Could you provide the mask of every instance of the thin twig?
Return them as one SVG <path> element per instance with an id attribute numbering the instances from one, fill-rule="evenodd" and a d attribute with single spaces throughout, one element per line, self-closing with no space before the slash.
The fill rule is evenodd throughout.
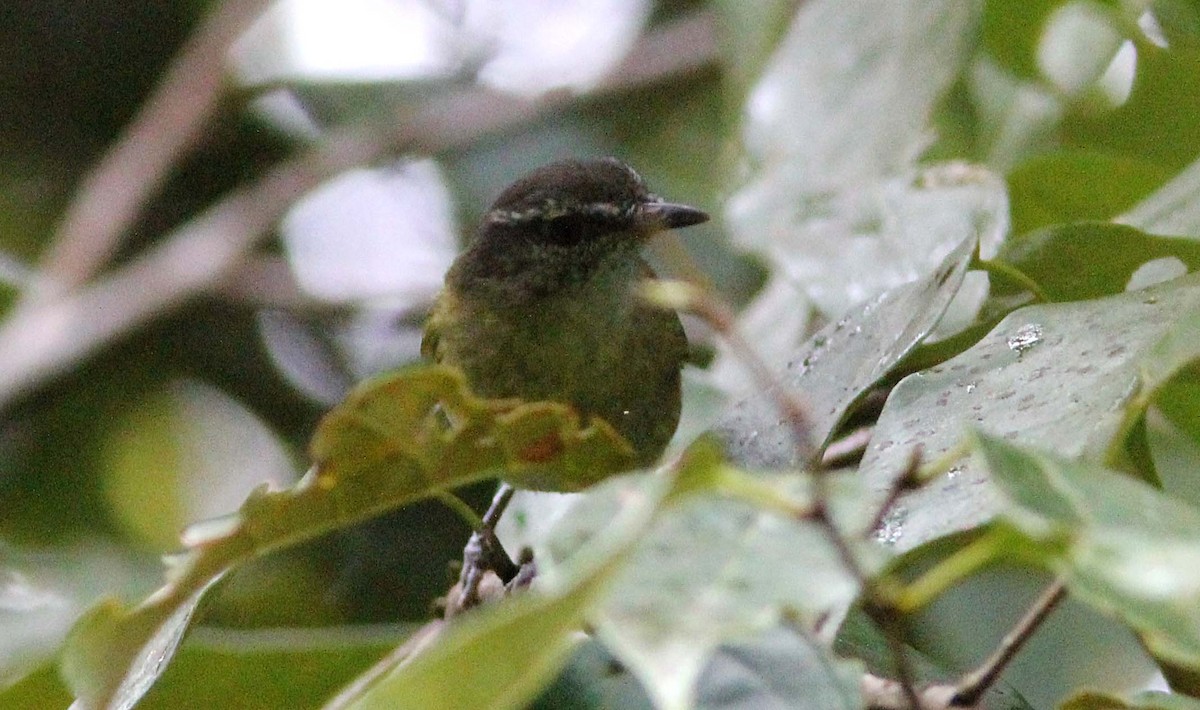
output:
<path id="1" fill-rule="evenodd" d="M 331 133 L 319 146 L 270 170 L 260 181 L 238 190 L 177 229 L 128 264 L 60 298 L 39 299 L 16 311 L 0 328 L 0 409 L 128 331 L 164 314 L 222 281 L 295 200 L 336 173 L 377 159 L 391 148 L 430 154 L 466 144 L 488 134 L 518 126 L 573 101 L 575 97 L 560 92 L 532 101 L 475 89 L 432 100 L 415 111 L 398 109 L 390 124 L 345 129 Z M 599 90 L 605 92 L 628 90 L 689 72 L 716 60 L 715 41 L 704 45 L 703 38 L 712 35 L 713 16 L 705 11 L 647 34 Z M 641 71 L 634 65 L 641 60 L 652 64 L 655 72 Z"/>
<path id="2" fill-rule="evenodd" d="M 995 652 L 975 670 L 965 675 L 959 682 L 953 701 L 955 706 L 974 706 L 995 682 L 1011 660 L 1030 638 L 1050 613 L 1066 596 L 1065 582 L 1059 578 L 1045 589 L 1025 614 L 1002 640 Z"/>
<path id="3" fill-rule="evenodd" d="M 807 463 L 806 468 L 817 470 L 820 462 L 816 459 L 811 422 L 807 407 L 796 394 L 787 389 L 749 342 L 741 334 L 737 327 L 734 313 L 727 305 L 706 290 L 696 289 L 690 304 L 690 310 L 709 324 L 726 342 L 738 358 L 749 370 L 759 387 L 770 394 L 790 427 L 800 461 Z"/>
<path id="4" fill-rule="evenodd" d="M 732 310 L 708 291 L 686 285 L 672 295 L 659 292 L 660 297 L 669 295 L 683 307 L 702 318 L 728 343 L 735 354 L 750 371 L 759 387 L 771 395 L 791 428 L 799 460 L 807 462 L 807 467 L 812 473 L 812 501 L 805 517 L 817 525 L 838 556 L 843 568 L 858 583 L 866 607 L 874 611 L 888 641 L 903 693 L 915 710 L 921 708 L 914 682 L 914 674 L 905 651 L 903 637 L 894 606 L 862 565 L 847 539 L 834 522 L 829 503 L 828 476 L 822 474 L 821 460 L 817 458 L 807 406 L 796 393 L 786 387 L 738 331 Z"/>
<path id="5" fill-rule="evenodd" d="M 912 490 L 920 484 L 919 474 L 922 457 L 922 447 L 918 445 L 911 450 L 904 469 L 892 482 L 884 498 L 878 506 L 871 522 L 863 531 L 864 536 L 869 536 L 875 533 L 883 523 L 884 519 L 892 507 L 903 494 Z"/>
<path id="6" fill-rule="evenodd" d="M 504 550 L 495 534 L 495 527 L 512 499 L 516 489 L 506 483 L 501 483 L 488 509 L 483 516 L 479 529 L 473 533 L 464 550 L 464 565 L 461 575 L 461 594 L 457 610 L 464 610 L 479 605 L 479 586 L 486 571 L 493 571 L 505 584 L 515 577 L 519 569 Z"/>
<path id="7" fill-rule="evenodd" d="M 70 204 L 40 267 L 34 289 L 26 295 L 35 299 L 51 297 L 81 285 L 108 262 L 147 199 L 161 187 L 174 164 L 194 146 L 217 109 L 223 91 L 228 48 L 269 3 L 265 0 L 226 0 L 211 11 L 171 63 L 131 124 L 79 186 L 75 200 Z"/>

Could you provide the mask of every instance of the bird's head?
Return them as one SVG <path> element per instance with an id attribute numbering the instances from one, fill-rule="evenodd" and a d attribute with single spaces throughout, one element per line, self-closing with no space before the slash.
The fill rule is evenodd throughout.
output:
<path id="1" fill-rule="evenodd" d="M 612 234 L 629 235 L 640 240 L 662 230 L 690 226 L 708 220 L 708 214 L 695 208 L 666 202 L 649 191 L 642 178 L 629 166 L 613 157 L 593 160 L 567 160 L 546 165 L 527 174 L 504 190 L 484 217 L 481 230 L 518 232 L 531 239 L 549 244 L 569 246 Z"/>
<path id="2" fill-rule="evenodd" d="M 477 237 L 452 270 L 448 281 L 460 289 L 477 289 L 488 292 L 502 290 L 538 298 L 584 282 L 608 265 L 631 275 L 640 269 L 639 249 L 648 237 L 660 231 L 706 222 L 708 215 L 699 209 L 666 202 L 649 191 L 641 177 L 625 163 L 613 158 L 586 160 L 566 160 L 545 165 L 520 178 L 501 193 L 482 220 Z"/>

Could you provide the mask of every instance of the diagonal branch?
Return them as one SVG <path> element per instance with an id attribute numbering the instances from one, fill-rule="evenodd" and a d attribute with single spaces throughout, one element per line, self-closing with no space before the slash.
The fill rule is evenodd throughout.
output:
<path id="1" fill-rule="evenodd" d="M 76 199 L 71 203 L 40 266 L 32 298 L 49 298 L 80 286 L 104 266 L 118 248 L 121 239 L 149 197 L 160 188 L 175 163 L 194 145 L 217 108 L 224 84 L 226 56 L 229 46 L 264 9 L 268 0 L 226 0 L 209 14 L 167 69 L 163 77 L 124 135 L 117 141 L 80 185 Z"/>
<path id="2" fill-rule="evenodd" d="M 434 99 L 388 126 L 365 126 L 333 132 L 315 148 L 272 169 L 255 183 L 238 190 L 177 229 L 128 264 L 67 294 L 28 302 L 0 326 L 0 409 L 110 342 L 219 284 L 222 278 L 237 266 L 294 201 L 336 173 L 375 160 L 389 150 L 434 153 L 469 143 L 485 135 L 512 128 L 569 104 L 576 97 L 560 91 L 533 102 L 476 88 Z M 717 59 L 712 17 L 709 13 L 697 13 L 646 35 L 597 91 L 616 92 L 641 87 L 709 65 Z M 102 223 L 116 226 L 117 219 Z"/>

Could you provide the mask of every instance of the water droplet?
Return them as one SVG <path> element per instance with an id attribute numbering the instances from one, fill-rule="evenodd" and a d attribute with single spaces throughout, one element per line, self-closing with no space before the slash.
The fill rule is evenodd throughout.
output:
<path id="1" fill-rule="evenodd" d="M 948 479 L 952 480 L 958 477 L 962 472 L 962 466 L 954 466 L 947 471 L 946 475 Z"/>
<path id="2" fill-rule="evenodd" d="M 1042 339 L 1043 332 L 1042 327 L 1038 324 L 1027 324 L 1020 327 L 1015 334 L 1009 337 L 1006 342 L 1009 348 L 1017 353 L 1019 356 L 1039 343 Z"/>
<path id="3" fill-rule="evenodd" d="M 966 393 L 970 393 L 974 392 L 977 387 L 977 382 L 972 381 L 966 385 Z"/>
<path id="4" fill-rule="evenodd" d="M 903 526 L 907 519 L 908 511 L 904 505 L 897 505 L 892 507 L 884 517 L 875 532 L 875 537 L 877 541 L 890 546 L 895 545 L 903 535 Z"/>

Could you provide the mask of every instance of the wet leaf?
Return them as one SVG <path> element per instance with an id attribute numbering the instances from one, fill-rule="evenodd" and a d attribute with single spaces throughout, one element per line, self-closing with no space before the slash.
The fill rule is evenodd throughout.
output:
<path id="1" fill-rule="evenodd" d="M 921 279 L 888 291 L 818 332 L 795 354 L 783 379 L 783 385 L 809 403 L 813 438 L 824 443 L 856 400 L 919 344 L 936 325 L 961 286 L 977 241 L 974 237 L 963 240 L 933 271 Z M 789 425 L 782 421 L 769 393 L 762 393 L 738 405 L 717 428 L 732 460 L 753 468 L 793 468 L 802 464 L 796 460 L 797 447 Z"/>
<path id="2" fill-rule="evenodd" d="M 1065 456 L 1104 460 L 1114 443 L 1123 444 L 1130 423 L 1141 413 L 1132 397 L 1139 391 L 1142 359 L 1180 318 L 1200 304 L 1200 277 L 1192 275 L 1141 291 L 1096 300 L 1028 307 L 1011 313 L 975 346 L 942 364 L 907 377 L 893 390 L 881 415 L 860 469 L 869 487 L 882 492 L 903 469 L 914 446 L 922 446 L 926 460 L 937 460 L 960 442 L 968 426 L 1019 444 L 1053 450 Z M 901 500 L 885 522 L 888 540 L 904 550 L 935 537 L 974 526 L 994 516 L 999 504 L 996 491 L 987 483 L 986 473 L 969 460 L 962 460 L 942 476 Z"/>
<path id="3" fill-rule="evenodd" d="M 690 450 L 675 469 L 658 474 L 623 477 L 604 484 L 594 497 L 603 504 L 591 508 L 604 514 L 582 516 L 595 525 L 578 526 L 564 539 L 570 550 L 553 566 L 539 565 L 539 577 L 531 590 L 456 618 L 432 645 L 379 680 L 358 696 L 343 699 L 336 708 L 417 708 L 424 710 L 475 708 L 494 710 L 526 707 L 566 661 L 576 632 L 605 595 L 653 523 L 683 501 L 709 488 L 709 477 L 717 461 L 710 447 L 702 443 L 697 450 Z"/>
<path id="4" fill-rule="evenodd" d="M 928 142 L 927 126 L 935 106 L 969 55 L 982 2 L 873 3 L 856 0 L 818 0 L 804 3 L 759 81 L 748 96 L 741 139 L 749 166 L 748 179 L 730 198 L 725 214 L 736 244 L 765 256 L 800 287 L 823 314 L 833 318 L 884 290 L 917 278 L 934 266 L 969 234 L 984 233 L 984 252 L 989 254 L 1006 227 L 1008 210 L 1003 182 L 984 168 L 951 163 L 914 171 L 914 158 Z"/>
<path id="5" fill-rule="evenodd" d="M 690 707 L 698 680 L 717 648 L 776 625 L 786 608 L 809 623 L 848 603 L 858 591 L 818 526 L 795 518 L 808 496 L 804 478 L 776 473 L 759 478 L 726 467 L 713 451 L 705 452 L 699 443 L 688 452 L 693 458 L 708 457 L 708 474 L 698 460 L 690 464 L 697 482 L 685 487 L 696 494 L 683 497 L 659 514 L 653 526 L 644 531 L 606 597 L 589 616 L 601 641 L 637 676 L 660 707 Z M 538 551 L 540 569 L 552 571 L 599 527 L 643 496 L 630 480 L 621 479 L 591 491 L 563 515 L 548 538 L 547 549 Z M 855 480 L 831 474 L 839 520 L 848 528 L 861 528 L 865 521 L 848 517 L 858 496 Z M 882 563 L 879 548 L 871 546 L 859 550 L 870 567 Z M 790 501 L 790 514 L 769 502 L 770 497 Z M 747 494 L 747 487 L 765 491 L 765 495 Z"/>

